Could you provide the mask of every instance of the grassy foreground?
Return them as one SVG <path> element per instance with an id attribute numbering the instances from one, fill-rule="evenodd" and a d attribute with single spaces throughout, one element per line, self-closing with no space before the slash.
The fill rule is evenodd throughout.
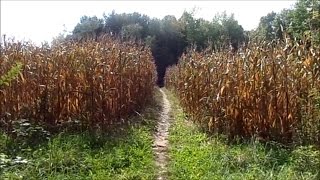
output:
<path id="1" fill-rule="evenodd" d="M 181 179 L 185 180 L 190 179 L 212 180 L 215 179 L 262 179 L 281 179 L 285 180 L 292 179 L 320 179 L 320 153 L 319 149 L 310 146 L 306 147 L 297 147 L 293 149 L 287 148 L 274 144 L 263 144 L 253 140 L 246 143 L 240 143 L 228 144 L 225 138 L 221 137 L 210 137 L 198 129 L 195 125 L 188 121 L 180 106 L 176 97 L 170 91 L 166 91 L 172 103 L 173 115 L 174 120 L 169 131 L 170 134 L 169 139 L 170 146 L 169 151 L 170 160 L 169 165 L 169 179 Z"/>
<path id="2" fill-rule="evenodd" d="M 140 115 L 132 119 L 133 126 L 125 127 L 119 132 L 106 136 L 89 134 L 88 132 L 80 133 L 60 133 L 59 135 L 52 137 L 47 141 L 32 147 L 21 148 L 19 143 L 15 143 L 2 133 L 0 137 L 0 179 L 49 179 L 53 180 L 70 179 L 97 179 L 101 180 L 110 179 L 155 179 L 155 167 L 152 146 L 153 141 L 152 134 L 156 121 L 159 105 L 156 101 L 152 106 L 148 108 Z"/>

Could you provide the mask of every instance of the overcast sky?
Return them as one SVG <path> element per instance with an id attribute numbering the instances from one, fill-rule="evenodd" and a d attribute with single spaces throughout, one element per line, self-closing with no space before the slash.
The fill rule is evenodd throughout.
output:
<path id="1" fill-rule="evenodd" d="M 216 13 L 225 11 L 229 14 L 234 13 L 235 17 L 245 30 L 250 30 L 257 27 L 261 17 L 272 11 L 279 12 L 284 8 L 291 8 L 294 4 L 296 0 L 276 0 L 262 1 L 258 0 L 244 1 L 232 1 L 228 0 L 224 1 L 213 0 L 209 1 L 152 1 L 94 1 L 64 1 L 60 0 L 52 1 L 17 1 L 1 0 L 1 35 L 14 36 L 19 40 L 23 39 L 32 41 L 38 43 L 45 41 L 51 42 L 52 38 L 56 36 L 64 30 L 64 24 L 70 33 L 76 24 L 80 21 L 80 17 L 84 15 L 102 17 L 103 13 L 109 14 L 113 9 L 118 13 L 126 12 L 127 13 L 138 12 L 153 17 L 161 18 L 167 15 L 173 15 L 179 18 L 185 10 L 190 11 L 193 7 L 197 7 L 196 17 L 201 17 L 208 20 L 212 19 Z"/>

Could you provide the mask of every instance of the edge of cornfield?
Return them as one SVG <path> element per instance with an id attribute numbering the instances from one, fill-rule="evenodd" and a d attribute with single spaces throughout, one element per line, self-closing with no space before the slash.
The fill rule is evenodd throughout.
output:
<path id="1" fill-rule="evenodd" d="M 97 179 L 154 179 L 156 175 L 152 146 L 157 117 L 161 107 L 161 94 L 157 91 L 155 91 L 154 101 L 140 113 L 135 116 L 130 118 L 130 124 L 127 126 L 122 126 L 114 133 L 109 133 L 107 137 L 100 134 L 93 135 L 87 132 L 77 133 L 61 133 L 50 138 L 47 142 L 21 150 L 19 142 L 11 141 L 4 133 L 0 133 L 0 179 L 25 179 L 23 178 L 33 179 Z"/>
<path id="2" fill-rule="evenodd" d="M 320 173 L 319 169 L 320 165 L 320 150 L 313 146 L 301 146 L 293 148 L 284 147 L 279 144 L 273 143 L 263 144 L 254 139 L 244 142 L 228 143 L 227 138 L 220 135 L 209 135 L 201 130 L 198 126 L 189 120 L 179 104 L 179 101 L 172 91 L 166 90 L 169 100 L 172 102 L 173 122 L 169 131 L 170 135 L 169 140 L 170 145 L 169 150 L 169 156 L 170 160 L 168 165 L 169 177 L 171 179 L 263 179 L 320 179 Z"/>

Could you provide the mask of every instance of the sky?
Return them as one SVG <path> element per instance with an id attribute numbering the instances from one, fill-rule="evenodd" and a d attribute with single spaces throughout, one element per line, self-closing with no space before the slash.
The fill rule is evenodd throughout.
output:
<path id="1" fill-rule="evenodd" d="M 285 8 L 291 8 L 295 4 L 296 0 L 271 0 L 267 1 L 257 0 L 249 0 L 245 1 L 241 0 L 235 1 L 228 0 L 222 1 L 215 0 L 197 1 L 134 1 L 118 1 L 114 0 L 104 1 L 64 1 L 60 0 L 52 1 L 33 1 L 1 0 L 1 24 L 0 28 L 1 38 L 4 33 L 8 37 L 15 37 L 16 40 L 30 40 L 37 44 L 46 41 L 51 42 L 53 37 L 57 36 L 65 30 L 70 33 L 83 15 L 92 16 L 103 17 L 103 13 L 110 14 L 114 9 L 116 13 L 127 13 L 138 12 L 153 17 L 162 18 L 166 15 L 173 15 L 178 19 L 185 10 L 190 11 L 196 6 L 195 18 L 201 17 L 207 20 L 212 20 L 215 14 L 221 12 L 225 11 L 229 14 L 234 13 L 236 19 L 245 30 L 251 30 L 258 26 L 260 18 L 273 11 L 278 12 Z"/>

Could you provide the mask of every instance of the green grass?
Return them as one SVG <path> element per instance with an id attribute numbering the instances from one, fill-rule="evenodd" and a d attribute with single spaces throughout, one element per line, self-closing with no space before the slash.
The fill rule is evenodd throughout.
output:
<path id="1" fill-rule="evenodd" d="M 151 146 L 152 142 L 148 128 L 132 128 L 126 137 L 116 138 L 100 138 L 94 137 L 87 133 L 73 135 L 60 133 L 57 137 L 52 138 L 48 143 L 39 147 L 34 151 L 27 153 L 25 152 L 18 155 L 29 161 L 28 163 L 10 165 L 2 169 L 0 179 L 114 179 L 149 179 L 153 177 L 153 158 Z"/>
<path id="2" fill-rule="evenodd" d="M 176 98 L 167 90 L 168 96 L 173 104 L 174 120 L 169 131 L 170 134 L 169 139 L 170 144 L 169 153 L 170 160 L 169 165 L 169 179 L 181 179 L 185 180 L 192 179 L 210 180 L 219 179 L 259 179 L 263 180 L 268 179 L 281 179 L 285 180 L 292 179 L 320 179 L 320 150 L 312 146 L 304 147 L 296 147 L 292 149 L 286 148 L 276 144 L 263 144 L 253 140 L 249 142 L 228 144 L 226 138 L 215 136 L 209 136 L 205 133 L 199 130 L 195 125 L 188 121 L 181 109 Z"/>
<path id="3" fill-rule="evenodd" d="M 50 140 L 32 147 L 18 148 L 21 144 L 9 139 L 4 133 L 0 133 L 0 179 L 48 179 L 52 180 L 73 179 L 97 179 L 101 180 L 114 179 L 155 179 L 155 166 L 152 148 L 153 141 L 152 136 L 155 126 L 157 115 L 159 109 L 158 105 L 149 108 L 139 116 L 132 119 L 132 125 L 127 127 L 122 127 L 121 131 L 108 136 L 98 135 L 93 135 L 87 132 L 81 133 L 62 133 L 50 138 Z"/>
<path id="4" fill-rule="evenodd" d="M 132 119 L 132 125 L 120 128 L 120 132 L 112 133 L 107 136 L 100 134 L 94 135 L 87 132 L 79 133 L 69 133 L 63 132 L 52 137 L 47 141 L 27 146 L 21 142 L 10 139 L 4 133 L 0 133 L 0 179 L 48 179 L 52 180 L 73 179 L 117 179 L 156 179 L 156 172 L 152 147 L 152 135 L 160 108 L 158 103 L 161 99 L 157 93 L 157 102 L 147 109 L 139 116 Z M 170 128 L 169 167 L 169 179 L 181 179 L 185 180 L 192 179 L 240 179 L 284 179 L 320 179 L 320 150 L 310 146 L 302 146 L 291 149 L 275 144 L 263 144 L 253 140 L 246 143 L 227 143 L 226 137 L 210 136 L 200 131 L 194 124 L 188 121 L 177 100 L 170 92 L 166 91 L 172 104 L 172 115 L 174 119 Z"/>

